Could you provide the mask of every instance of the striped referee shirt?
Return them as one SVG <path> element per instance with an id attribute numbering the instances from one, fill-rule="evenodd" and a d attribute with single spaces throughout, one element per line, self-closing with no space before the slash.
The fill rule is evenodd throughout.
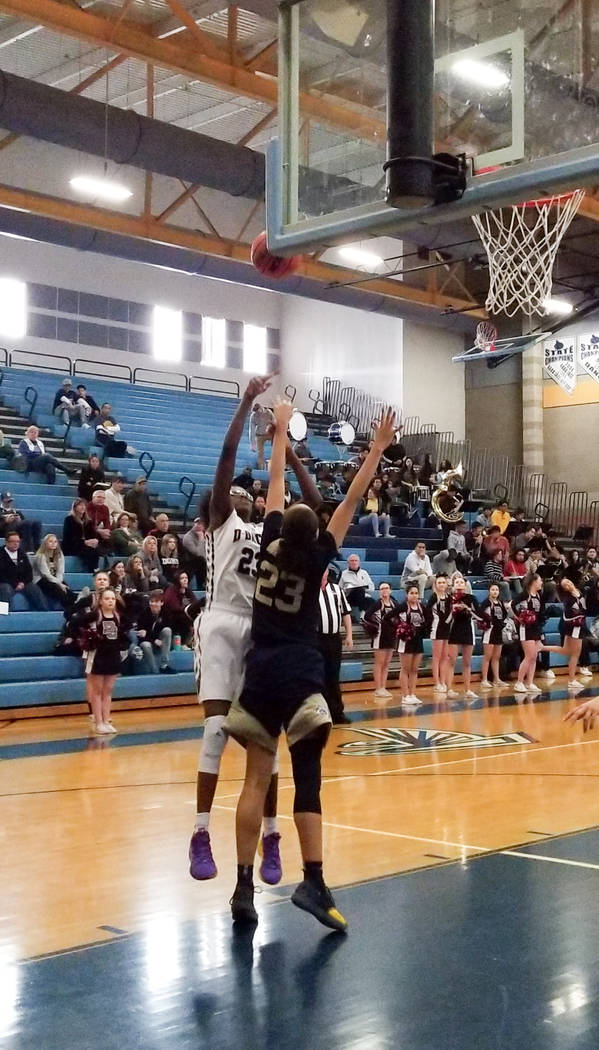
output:
<path id="1" fill-rule="evenodd" d="M 319 591 L 320 633 L 330 635 L 338 634 L 341 629 L 343 616 L 350 614 L 351 610 L 347 600 L 339 585 L 328 582 L 324 588 Z"/>

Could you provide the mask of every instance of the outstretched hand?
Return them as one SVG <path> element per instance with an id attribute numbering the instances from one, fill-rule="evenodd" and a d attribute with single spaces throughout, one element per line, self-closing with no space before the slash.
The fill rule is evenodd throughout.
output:
<path id="1" fill-rule="evenodd" d="M 245 396 L 247 399 L 252 401 L 266 391 L 269 387 L 272 381 L 272 375 L 270 375 L 253 377 L 248 384 L 245 392 Z"/>
<path id="2" fill-rule="evenodd" d="M 581 704 L 567 713 L 564 717 L 563 721 L 575 722 L 581 720 L 583 721 L 583 730 L 586 732 L 593 727 L 596 719 L 599 715 L 599 697 L 587 701 Z"/>
<path id="3" fill-rule="evenodd" d="M 280 398 L 276 400 L 274 407 L 274 414 L 277 428 L 282 430 L 286 433 L 289 422 L 294 411 L 294 407 L 290 401 L 284 398 Z"/>
<path id="4" fill-rule="evenodd" d="M 373 445 L 383 450 L 391 444 L 399 428 L 396 424 L 395 411 L 388 407 L 383 413 L 380 421 L 375 421 L 374 426 L 374 436 Z"/>

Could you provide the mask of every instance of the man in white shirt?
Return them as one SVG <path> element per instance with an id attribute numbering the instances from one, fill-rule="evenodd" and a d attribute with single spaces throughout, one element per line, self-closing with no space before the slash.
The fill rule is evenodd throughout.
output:
<path id="1" fill-rule="evenodd" d="M 342 590 L 352 611 L 356 608 L 362 611 L 368 609 L 374 599 L 374 584 L 368 572 L 360 567 L 360 559 L 358 555 L 352 553 L 347 560 L 347 567 L 341 575 L 340 584 Z"/>
<path id="2" fill-rule="evenodd" d="M 428 556 L 426 553 L 426 545 L 423 541 L 418 541 L 415 546 L 414 551 L 409 554 L 405 561 L 401 579 L 401 584 L 403 588 L 407 590 L 408 585 L 414 583 L 418 586 L 421 599 L 424 595 L 425 589 L 432 586 L 434 581 L 431 564 Z"/>
<path id="3" fill-rule="evenodd" d="M 123 475 L 118 472 L 113 479 L 110 486 L 105 493 L 105 504 L 108 508 L 110 513 L 111 525 L 114 526 L 119 515 L 124 512 L 123 492 L 125 484 L 125 479 Z"/>

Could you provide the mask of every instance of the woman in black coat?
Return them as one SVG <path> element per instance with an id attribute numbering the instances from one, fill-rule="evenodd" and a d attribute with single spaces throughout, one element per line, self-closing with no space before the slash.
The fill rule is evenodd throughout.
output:
<path id="1" fill-rule="evenodd" d="M 84 499 L 80 498 L 73 501 L 71 511 L 64 520 L 63 529 L 62 549 L 65 556 L 78 556 L 88 571 L 95 572 L 99 559 L 98 545 L 99 541 L 93 524 L 87 514 L 86 503 Z"/>
<path id="2" fill-rule="evenodd" d="M 94 489 L 106 482 L 105 473 L 100 463 L 98 455 L 94 453 L 88 457 L 88 463 L 82 468 L 80 477 L 78 483 L 78 496 L 87 502 L 91 502 Z"/>

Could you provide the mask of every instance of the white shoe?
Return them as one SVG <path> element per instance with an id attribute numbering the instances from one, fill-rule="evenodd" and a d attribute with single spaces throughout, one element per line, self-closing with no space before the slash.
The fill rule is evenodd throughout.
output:
<path id="1" fill-rule="evenodd" d="M 485 690 L 492 689 L 493 687 L 491 683 L 487 680 L 481 680 L 480 686 L 481 690 Z"/>
<path id="2" fill-rule="evenodd" d="M 115 734 L 119 731 L 117 729 L 110 720 L 105 725 L 109 731 L 110 733 Z"/>
<path id="3" fill-rule="evenodd" d="M 509 683 L 499 679 L 494 682 L 494 687 L 499 689 L 503 688 L 507 688 L 509 685 Z"/>
<path id="4" fill-rule="evenodd" d="M 379 689 L 374 692 L 375 699 L 380 700 L 386 700 L 390 698 L 392 694 L 387 691 L 388 690 L 383 689 Z"/>
<path id="5" fill-rule="evenodd" d="M 459 697 L 459 693 L 456 691 L 452 689 L 448 689 L 447 694 L 447 698 L 450 699 L 456 699 Z"/>
<path id="6" fill-rule="evenodd" d="M 542 677 L 550 681 L 554 680 L 556 676 L 554 672 L 551 669 L 541 672 L 541 677 Z"/>
<path id="7" fill-rule="evenodd" d="M 525 684 L 523 682 L 517 681 L 514 686 L 514 692 L 525 693 L 527 692 L 527 688 Z"/>
<path id="8" fill-rule="evenodd" d="M 478 695 L 472 690 L 467 690 L 464 695 L 466 699 L 472 700 L 476 700 L 480 699 Z"/>
<path id="9" fill-rule="evenodd" d="M 592 677 L 593 675 L 593 671 L 588 667 L 580 667 L 578 673 L 583 677 Z"/>
<path id="10" fill-rule="evenodd" d="M 422 702 L 419 698 L 414 695 L 408 695 L 402 698 L 402 705 L 409 706 L 421 706 Z"/>
<path id="11" fill-rule="evenodd" d="M 541 693 L 542 691 L 536 684 L 532 683 L 530 685 L 526 686 L 526 691 L 530 693 Z"/>
<path id="12" fill-rule="evenodd" d="M 112 729 L 105 723 L 100 722 L 95 727 L 95 733 L 99 735 L 109 735 L 112 733 Z"/>
<path id="13" fill-rule="evenodd" d="M 568 691 L 578 691 L 585 688 L 584 684 L 576 680 L 568 681 Z"/>
<path id="14" fill-rule="evenodd" d="M 439 692 L 444 693 L 447 691 L 447 687 L 442 684 L 438 684 L 433 687 L 433 691 L 435 692 Z"/>

